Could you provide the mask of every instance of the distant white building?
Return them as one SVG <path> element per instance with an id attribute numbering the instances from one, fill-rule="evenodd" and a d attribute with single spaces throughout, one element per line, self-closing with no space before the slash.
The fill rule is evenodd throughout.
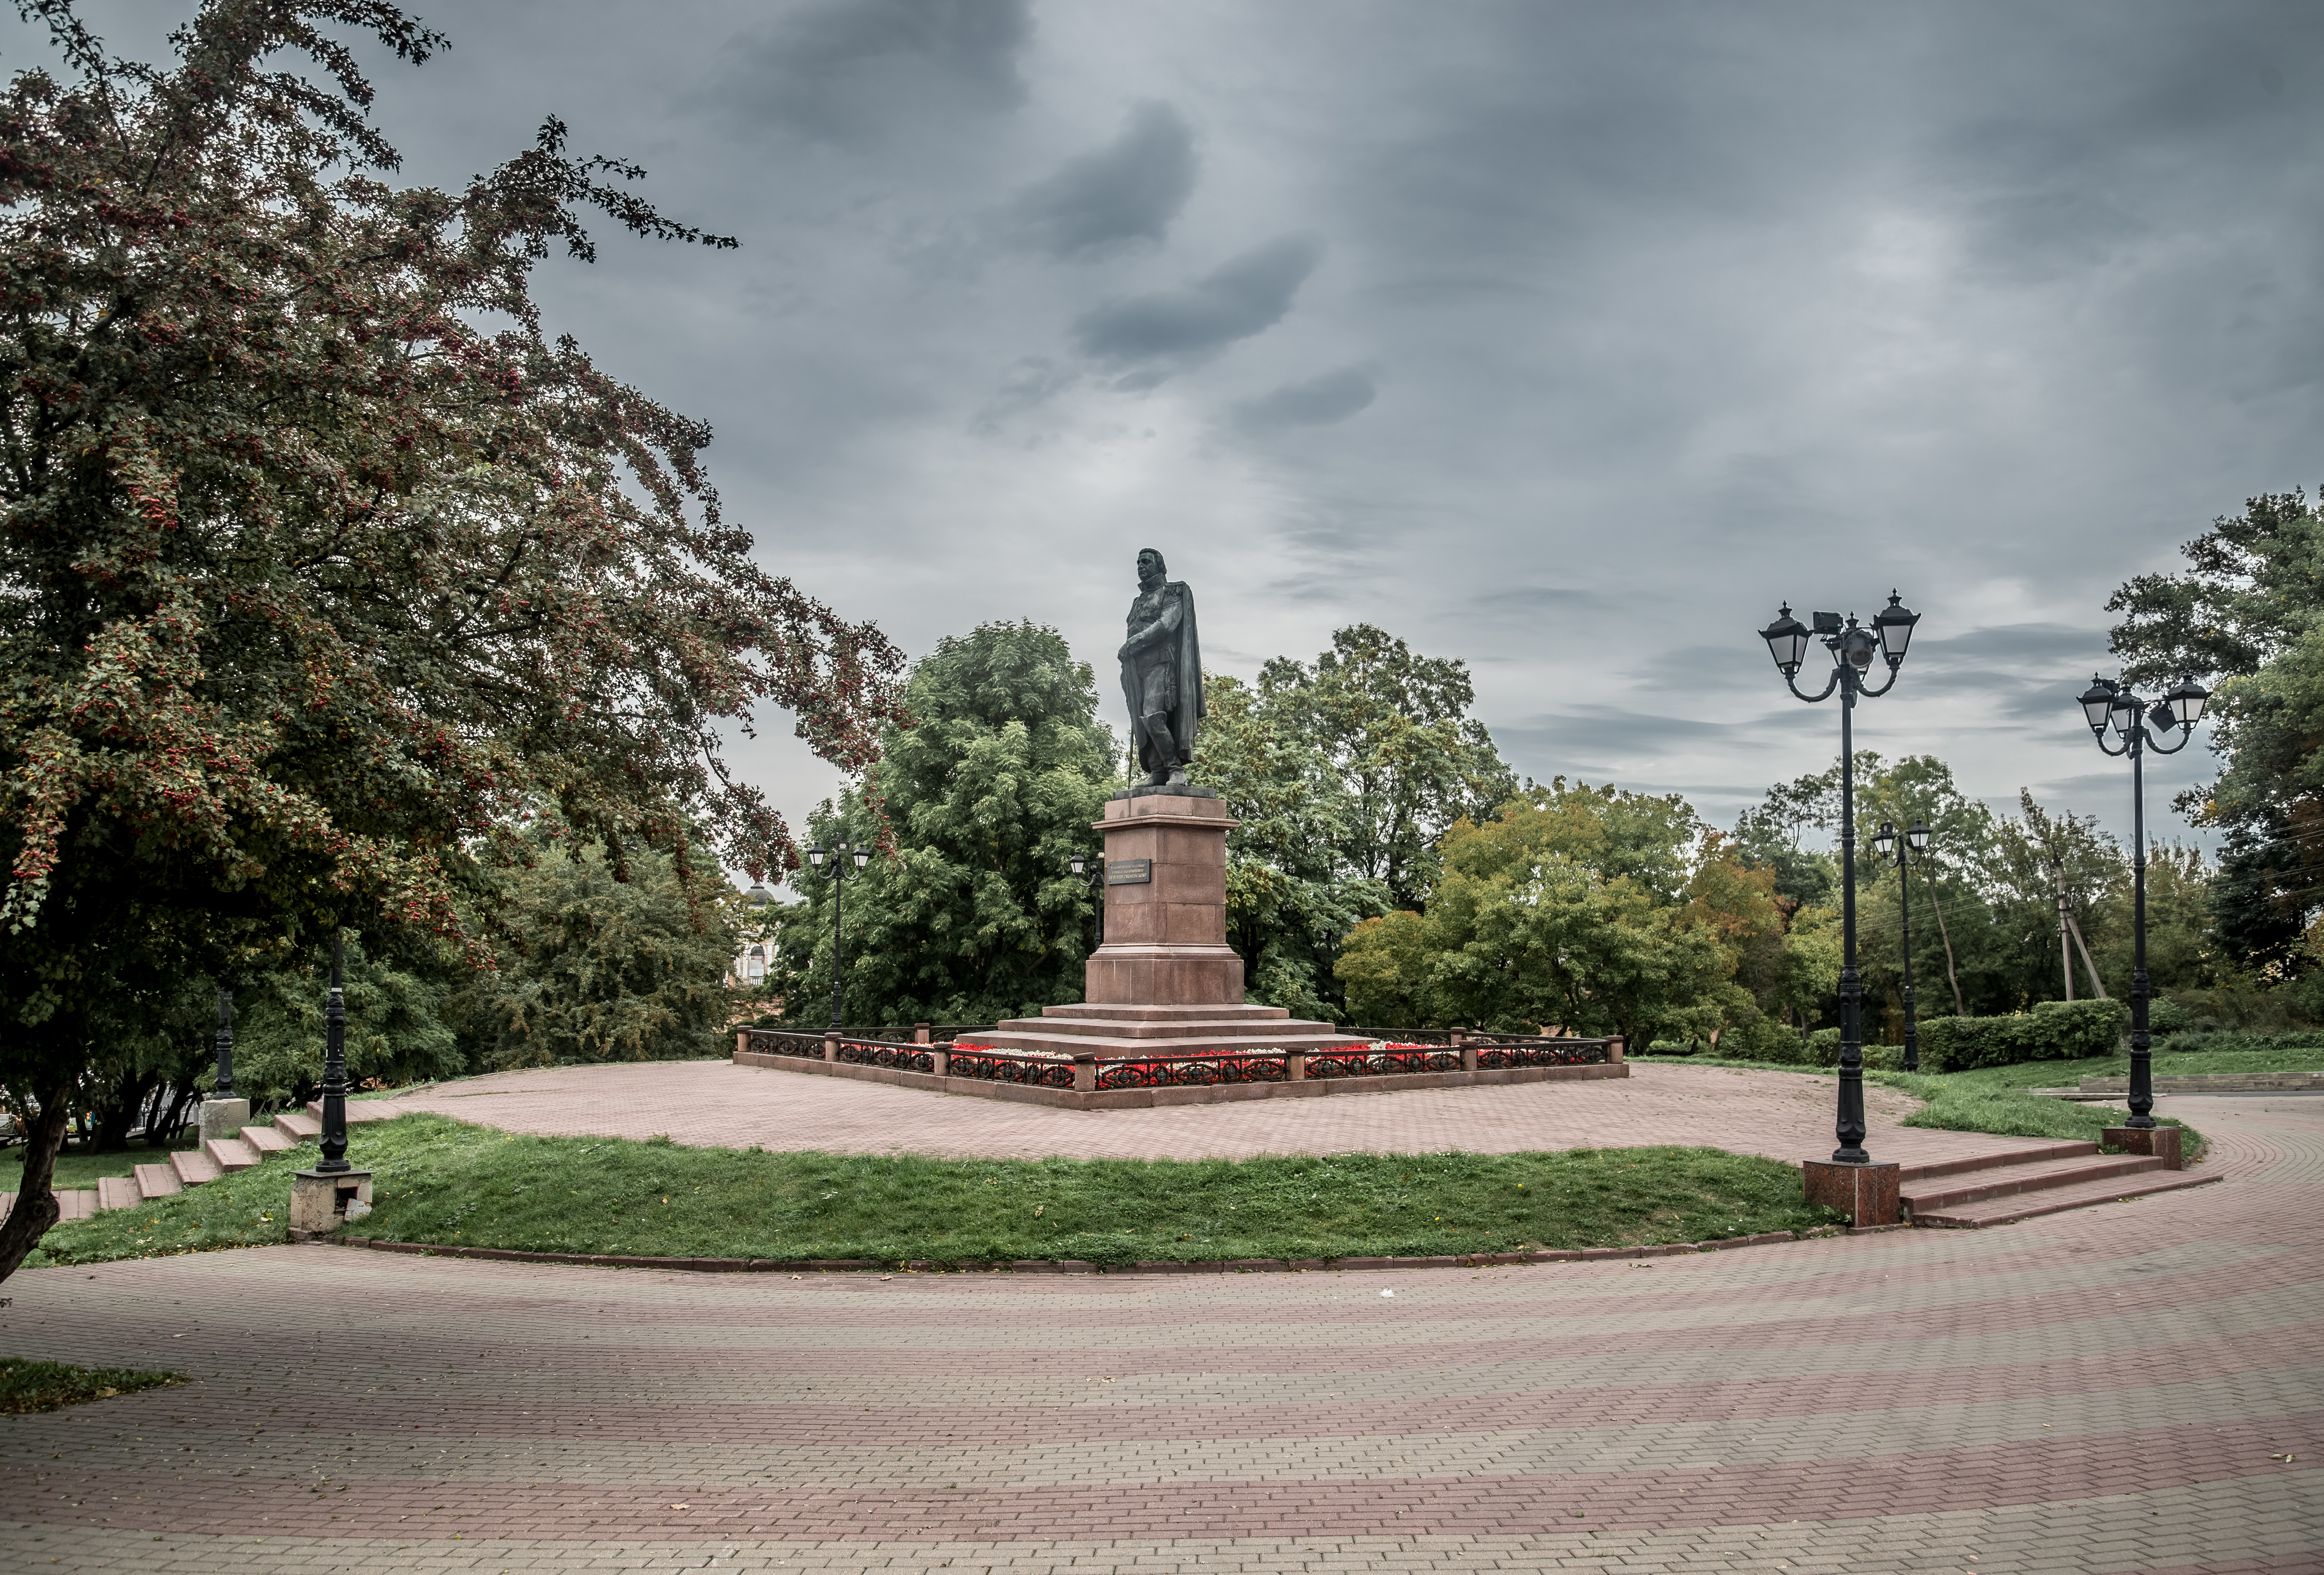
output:
<path id="1" fill-rule="evenodd" d="M 773 955 L 772 930 L 765 916 L 772 902 L 771 893 L 762 884 L 753 883 L 742 895 L 749 913 L 742 926 L 737 952 L 732 962 L 726 982 L 731 989 L 754 989 L 763 986 Z"/>

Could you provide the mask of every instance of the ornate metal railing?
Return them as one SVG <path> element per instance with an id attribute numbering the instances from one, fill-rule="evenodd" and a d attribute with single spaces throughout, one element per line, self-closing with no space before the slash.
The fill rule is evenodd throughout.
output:
<path id="1" fill-rule="evenodd" d="M 748 1032 L 748 1047 L 752 1052 L 818 1060 L 824 1055 L 824 1041 L 821 1035 L 788 1032 L 753 1029 Z"/>
<path id="2" fill-rule="evenodd" d="M 950 1076 L 1069 1089 L 1074 1086 L 1074 1060 L 1055 1052 L 1007 1050 L 969 1040 L 925 1044 L 874 1040 L 850 1034 L 837 1038 L 835 1057 L 838 1062 L 933 1074 L 942 1053 Z M 1102 1061 L 1093 1069 L 1093 1087 L 1100 1091 L 1287 1081 L 1289 1052 L 1275 1048 L 1246 1052 Z M 1464 1048 L 1410 1039 L 1391 1039 L 1364 1046 L 1306 1052 L 1302 1071 L 1305 1079 L 1339 1079 L 1462 1071 Z M 1465 1040 L 1480 1070 L 1609 1064 L 1612 1041 L 1492 1034 Z M 747 1047 L 755 1052 L 820 1061 L 825 1057 L 827 1036 L 795 1031 L 750 1030 Z"/>
<path id="3" fill-rule="evenodd" d="M 928 1047 L 908 1042 L 898 1043 L 871 1042 L 843 1039 L 836 1046 L 835 1060 L 843 1063 L 874 1066 L 928 1073 L 935 1071 L 934 1052 Z"/>
<path id="4" fill-rule="evenodd" d="M 1222 1054 L 1180 1059 L 1101 1062 L 1095 1075 L 1095 1089 L 1104 1090 L 1284 1081 L 1287 1077 L 1286 1057 L 1282 1053 Z"/>
<path id="5" fill-rule="evenodd" d="M 1610 1040 L 1580 1040 L 1511 1039 L 1477 1042 L 1477 1065 L 1480 1070 L 1608 1064 L 1610 1060 Z"/>
<path id="6" fill-rule="evenodd" d="M 1416 1044 L 1390 1043 L 1370 1050 L 1350 1050 L 1313 1052 L 1305 1057 L 1305 1076 L 1308 1079 L 1397 1075 L 1414 1073 L 1462 1071 L 1462 1054 L 1458 1049 Z"/>
<path id="7" fill-rule="evenodd" d="M 1033 1086 L 1068 1089 L 1074 1088 L 1074 1068 L 1071 1060 L 1014 1053 L 981 1047 L 957 1047 L 949 1053 L 947 1070 L 951 1076 Z"/>

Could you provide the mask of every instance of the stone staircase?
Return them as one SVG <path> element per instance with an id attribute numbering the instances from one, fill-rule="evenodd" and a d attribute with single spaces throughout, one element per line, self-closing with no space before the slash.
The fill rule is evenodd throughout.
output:
<path id="1" fill-rule="evenodd" d="M 2029 1142 L 2025 1146 L 1999 1153 L 1904 1168 L 1900 1174 L 1900 1196 L 1905 1219 L 1915 1227 L 1968 1228 L 2004 1224 L 2087 1206 L 2212 1183 L 2221 1179 L 2218 1173 L 2197 1175 L 2164 1169 L 2163 1160 L 2144 1155 L 2100 1153 L 2098 1144 L 2087 1142 Z"/>
<path id="2" fill-rule="evenodd" d="M 266 1159 L 318 1137 L 321 1128 L 319 1099 L 302 1111 L 287 1111 L 273 1116 L 272 1126 L 244 1126 L 236 1136 L 206 1140 L 198 1148 L 170 1152 L 165 1162 L 134 1165 L 132 1176 L 100 1178 L 95 1189 L 60 1190 L 55 1192 L 60 1207 L 60 1223 L 88 1218 L 104 1209 L 128 1208 L 259 1165 Z M 346 1106 L 348 1125 L 393 1119 L 406 1112 L 389 1100 L 350 1100 Z M 14 1193 L 0 1192 L 0 1219 L 5 1219 L 14 1206 Z"/>

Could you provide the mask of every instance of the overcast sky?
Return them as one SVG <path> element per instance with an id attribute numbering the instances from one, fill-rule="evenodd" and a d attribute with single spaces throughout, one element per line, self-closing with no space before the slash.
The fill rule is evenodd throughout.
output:
<path id="1" fill-rule="evenodd" d="M 985 620 L 1028 617 L 1061 628 L 1120 717 L 1111 667 L 1141 545 L 1158 546 L 1199 598 L 1208 666 L 1246 675 L 1361 619 L 1471 666 L 1481 714 L 1516 770 L 1685 794 L 1714 822 L 1835 755 L 1838 709 L 1790 699 L 1755 635 L 1780 602 L 1870 616 L 1893 586 L 1924 619 L 1896 690 L 1858 710 L 1860 747 L 1941 755 L 1969 792 L 2014 809 L 2017 789 L 2128 831 L 2128 769 L 2098 757 L 2072 700 L 2106 658 L 2107 595 L 2256 492 L 2318 483 L 2324 10 L 2311 4 L 1603 4 L 982 0 L 473 1 L 420 11 L 455 47 L 420 69 L 380 63 L 378 117 L 417 181 L 451 185 L 521 149 L 547 113 L 569 122 L 576 149 L 637 158 L 666 212 L 741 237 L 740 252 L 707 253 L 607 236 L 600 264 L 542 269 L 548 315 L 619 375 L 715 427 L 713 473 L 770 566 L 918 653 Z M 778 719 L 736 756 L 796 820 L 835 783 Z M 2194 750 L 2153 771 L 2149 825 L 2184 836 L 2169 797 L 2209 767 Z M 88 13 L 125 50 L 186 7 L 124 3 Z M 4 35 L 12 69 L 32 59 L 14 22 Z"/>

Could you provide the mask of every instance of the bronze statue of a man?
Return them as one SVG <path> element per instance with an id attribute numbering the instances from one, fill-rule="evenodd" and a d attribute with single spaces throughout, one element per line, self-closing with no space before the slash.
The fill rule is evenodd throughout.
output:
<path id="1" fill-rule="evenodd" d="M 1128 638 L 1120 649 L 1121 676 L 1131 720 L 1131 737 L 1136 757 L 1151 785 L 1185 786 L 1198 722 L 1205 709 L 1194 598 L 1186 583 L 1168 581 L 1162 553 L 1147 548 L 1137 557 L 1140 590 L 1128 615 Z"/>

